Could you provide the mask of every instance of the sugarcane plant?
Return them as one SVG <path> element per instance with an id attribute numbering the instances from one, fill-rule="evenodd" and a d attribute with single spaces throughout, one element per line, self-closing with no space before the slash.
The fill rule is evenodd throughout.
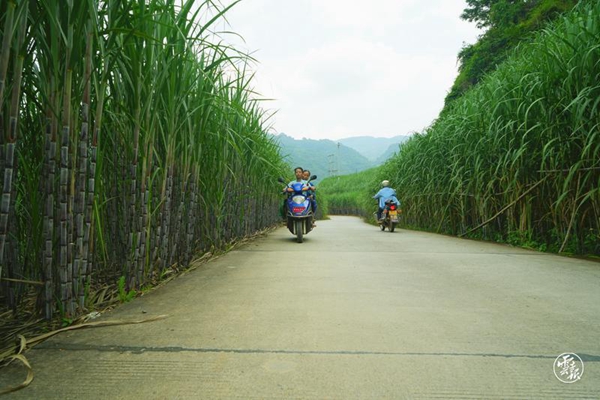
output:
<path id="1" fill-rule="evenodd" d="M 389 179 L 396 188 L 403 203 L 405 224 L 422 229 L 499 241 L 556 252 L 600 254 L 600 84 L 600 2 L 582 1 L 576 8 L 542 31 L 530 41 L 517 47 L 509 59 L 477 86 L 458 99 L 429 127 L 402 145 L 398 155 L 378 170 L 367 193 L 375 191 L 380 180 Z"/>
<path id="2" fill-rule="evenodd" d="M 66 0 L 24 1 L 11 0 L 0 3 L 0 136 L 1 140 L 0 175 L 4 178 L 0 208 L 0 304 L 19 313 L 26 297 L 36 297 L 36 310 L 49 319 L 58 311 L 69 320 L 92 307 L 89 295 L 100 285 L 119 283 L 127 294 L 153 283 L 172 270 L 186 268 L 196 258 L 209 251 L 215 251 L 277 222 L 278 186 L 275 179 L 264 179 L 281 175 L 285 168 L 278 147 L 267 133 L 270 114 L 262 110 L 247 67 L 254 60 L 226 44 L 212 29 L 237 2 L 221 9 L 211 2 L 156 0 L 121 1 L 117 0 Z"/>

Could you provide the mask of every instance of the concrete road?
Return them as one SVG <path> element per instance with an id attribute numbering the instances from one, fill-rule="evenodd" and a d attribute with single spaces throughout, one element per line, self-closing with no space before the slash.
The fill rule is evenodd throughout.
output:
<path id="1" fill-rule="evenodd" d="M 352 217 L 336 217 L 323 222 L 298 245 L 285 227 L 243 246 L 107 314 L 102 319 L 138 319 L 168 313 L 168 319 L 140 325 L 106 327 L 63 333 L 26 353 L 36 377 L 29 387 L 6 397 L 18 399 L 385 399 L 420 398 L 531 399 L 600 398 L 600 264 L 493 244 L 412 231 L 383 232 Z M 584 374 L 574 383 L 561 383 L 554 374 L 555 358 L 565 352 L 574 352 L 583 359 Z M 0 388 L 23 381 L 24 369 L 12 365 L 0 371 Z"/>

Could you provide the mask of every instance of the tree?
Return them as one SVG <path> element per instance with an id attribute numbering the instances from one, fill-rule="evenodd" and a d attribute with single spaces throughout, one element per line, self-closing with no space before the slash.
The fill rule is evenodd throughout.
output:
<path id="1" fill-rule="evenodd" d="M 489 26 L 489 15 L 491 7 L 493 0 L 466 0 L 469 7 L 466 8 L 461 15 L 461 19 L 466 20 L 470 22 L 475 22 L 477 27 L 481 29 L 485 28 Z"/>
<path id="2" fill-rule="evenodd" d="M 508 54 L 520 41 L 524 40 L 534 31 L 541 29 L 547 22 L 552 20 L 561 14 L 573 8 L 580 1 L 576 0 L 466 0 L 468 7 L 464 9 L 461 18 L 470 22 L 474 22 L 479 29 L 487 28 L 486 32 L 480 37 L 477 43 L 464 45 L 458 55 L 459 74 L 445 100 L 446 105 L 460 96 L 471 87 L 481 81 L 485 75 L 494 70 L 505 59 Z"/>
<path id="3" fill-rule="evenodd" d="M 470 22 L 475 22 L 477 27 L 481 29 L 488 27 L 491 28 L 505 27 L 519 22 L 527 16 L 528 11 L 542 0 L 534 0 L 530 1 L 524 0 L 466 0 L 469 7 L 465 9 L 461 15 L 461 18 Z"/>

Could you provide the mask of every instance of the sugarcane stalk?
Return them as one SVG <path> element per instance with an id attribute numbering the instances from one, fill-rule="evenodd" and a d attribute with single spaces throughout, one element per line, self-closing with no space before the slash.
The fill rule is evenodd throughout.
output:
<path id="1" fill-rule="evenodd" d="M 133 152 L 130 170 L 130 188 L 129 193 L 130 197 L 128 227 L 129 232 L 128 239 L 128 260 L 126 268 L 127 272 L 127 276 L 128 288 L 135 288 L 137 284 L 136 279 L 137 262 L 139 255 L 139 246 L 141 238 L 140 231 L 142 228 L 138 224 L 136 196 L 137 192 L 137 170 L 139 151 L 140 120 L 141 112 L 140 106 L 141 86 L 141 77 L 138 77 L 138 82 L 136 90 L 136 105 L 134 115 L 133 146 Z"/>
<path id="2" fill-rule="evenodd" d="M 85 227 L 83 247 L 83 264 L 85 268 L 86 284 L 89 284 L 94 265 L 93 260 L 93 253 L 94 249 L 93 242 L 93 226 L 94 222 L 93 215 L 93 210 L 95 198 L 95 183 L 97 160 L 97 142 L 99 125 L 98 112 L 97 115 L 95 125 L 90 145 L 89 168 L 87 187 L 86 207 L 85 216 Z"/>
<path id="3" fill-rule="evenodd" d="M 61 135 L 60 182 L 60 247 L 59 270 L 61 289 L 61 301 L 65 312 L 68 317 L 74 313 L 72 302 L 72 270 L 70 270 L 69 257 L 69 249 L 70 245 L 69 234 L 69 204 L 70 198 L 69 193 L 70 169 L 69 164 L 71 111 L 72 73 L 68 60 L 69 60 L 72 46 L 72 25 L 69 29 L 69 34 L 66 59 L 67 63 L 65 72 L 63 96 L 63 115 Z"/>
<path id="4" fill-rule="evenodd" d="M 171 246 L 170 259 L 173 260 L 176 258 L 177 263 L 181 263 L 181 259 L 179 250 L 181 246 L 181 239 L 184 236 L 177 233 L 182 229 L 183 223 L 183 217 L 185 206 L 185 201 L 187 196 L 188 182 L 189 177 L 187 173 L 184 172 L 184 175 L 181 183 L 182 189 L 179 195 L 179 205 L 177 211 L 175 226 L 173 232 L 175 234 L 175 238 Z M 184 170 L 188 169 L 187 165 Z"/>
<path id="5" fill-rule="evenodd" d="M 194 228 L 196 225 L 197 195 L 198 195 L 197 190 L 198 186 L 197 184 L 198 176 L 197 171 L 197 167 L 194 165 L 192 169 L 191 179 L 190 196 L 190 202 L 188 210 L 187 221 L 187 226 L 185 250 L 185 260 L 184 262 L 186 266 L 190 263 L 193 254 L 194 248 Z"/>
<path id="6" fill-rule="evenodd" d="M 159 186 L 158 184 L 154 183 L 153 186 L 153 198 L 155 202 L 153 208 L 158 209 L 158 214 L 155 220 L 155 231 L 151 238 L 151 246 L 152 256 L 151 258 L 152 268 L 157 267 L 160 274 L 160 248 L 164 205 L 163 198 L 164 200 L 164 184 Z"/>
<path id="7" fill-rule="evenodd" d="M 24 277 L 22 264 L 19 255 L 21 247 L 27 247 L 17 237 L 19 227 L 15 208 L 16 201 L 11 201 L 9 211 L 8 233 L 10 233 L 7 239 L 7 252 L 5 255 L 5 262 L 7 266 L 8 277 Z M 15 316 L 17 312 L 17 304 L 19 303 L 23 287 L 21 283 L 9 284 L 9 305 L 12 309 Z M 16 186 L 13 182 L 11 194 L 11 199 L 17 199 L 17 193 Z M 15 156 L 13 170 L 16 172 L 19 168 L 19 158 Z"/>
<path id="8" fill-rule="evenodd" d="M 0 54 L 0 102 L 4 97 L 4 90 L 6 86 L 6 79 L 10 54 L 10 45 L 12 41 L 14 19 L 16 3 L 9 0 L 5 13 L 4 30 L 3 28 L 2 48 Z M 0 108 L 0 114 L 1 112 L 1 106 Z"/>
<path id="9" fill-rule="evenodd" d="M 84 59 L 85 70 L 84 75 L 84 88 L 81 107 L 81 116 L 82 120 L 79 141 L 78 172 L 76 189 L 78 194 L 75 211 L 76 229 L 76 248 L 74 270 L 76 274 L 77 286 L 75 293 L 78 297 L 78 301 L 79 307 L 83 309 L 85 302 L 85 286 L 87 265 L 86 264 L 87 256 L 84 256 L 84 240 L 85 232 L 84 225 L 86 201 L 86 182 L 88 166 L 89 130 L 90 105 L 92 58 L 92 43 L 91 20 L 86 23 L 86 47 Z"/>
<path id="10" fill-rule="evenodd" d="M 139 229 L 139 234 L 136 249 L 138 255 L 136 271 L 137 280 L 142 284 L 146 283 L 146 279 L 152 275 L 152 266 L 147 270 L 148 264 L 153 262 L 153 256 L 155 237 L 152 231 L 153 222 L 149 210 L 152 206 L 154 200 L 154 191 L 151 197 L 151 190 L 156 185 L 152 185 L 151 179 L 154 163 L 154 137 L 156 133 L 155 124 L 156 116 L 153 112 L 151 105 L 156 104 L 154 101 L 156 91 L 150 89 L 148 93 L 144 98 L 144 124 L 147 130 L 147 134 L 145 135 L 144 158 L 142 169 L 140 188 L 140 192 L 142 197 L 140 204 L 141 212 L 138 223 Z M 146 64 L 155 68 L 156 63 L 155 52 L 156 46 L 151 45 L 146 47 L 144 54 Z M 158 37 L 162 26 L 155 21 L 162 17 L 159 15 L 152 17 L 152 23 L 146 26 L 151 30 L 154 37 Z M 150 87 L 155 87 L 158 80 L 155 70 L 145 71 L 150 78 Z M 139 73 L 141 77 L 141 69 L 140 68 Z"/>
<path id="11" fill-rule="evenodd" d="M 46 131 L 46 151 L 45 155 L 47 167 L 47 178 L 45 184 L 46 196 L 44 212 L 44 236 L 45 240 L 44 253 L 44 279 L 45 309 L 44 315 L 47 320 L 51 320 L 53 313 L 53 262 L 54 214 L 54 186 L 56 166 L 55 158 L 56 156 L 56 120 L 51 109 L 47 110 Z M 51 103 L 55 102 L 54 80 L 49 87 L 53 97 Z"/>
<path id="12" fill-rule="evenodd" d="M 147 258 L 146 253 L 146 243 L 150 228 L 148 213 L 149 191 L 147 183 L 149 172 L 149 167 L 150 161 L 144 160 L 142 168 L 141 183 L 140 187 L 141 195 L 141 211 L 138 224 L 140 228 L 138 239 L 138 243 L 136 247 L 137 259 L 136 278 L 141 286 L 145 281 L 145 276 L 144 271 Z M 151 159 L 151 154 L 148 150 L 148 146 L 146 146 L 146 154 L 148 159 Z"/>
<path id="13" fill-rule="evenodd" d="M 170 253 L 169 251 L 170 237 L 171 211 L 172 203 L 173 172 L 172 157 L 166 157 L 169 161 L 166 177 L 167 182 L 165 196 L 165 206 L 163 226 L 163 231 L 161 241 L 161 253 L 163 256 L 161 267 L 160 266 L 162 272 L 166 267 L 170 265 Z"/>
<path id="14" fill-rule="evenodd" d="M 6 138 L 4 174 L 3 189 L 2 197 L 0 203 L 0 278 L 2 275 L 2 270 L 5 263 L 5 245 L 8 232 L 10 211 L 11 211 L 11 196 L 13 192 L 13 178 L 15 166 L 15 154 L 18 130 L 18 122 L 21 93 L 21 83 L 25 49 L 22 49 L 27 23 L 27 14 L 25 11 L 19 26 L 20 27 L 17 39 L 16 48 L 18 53 L 14 60 L 13 83 L 10 108 L 9 113 L 9 127 L 8 134 Z M 3 58 L 2 63 L 7 63 L 8 59 L 4 60 L 4 52 L 5 48 L 3 39 Z M 5 31 L 5 38 L 11 34 Z M 8 8 L 11 9 L 11 3 Z"/>

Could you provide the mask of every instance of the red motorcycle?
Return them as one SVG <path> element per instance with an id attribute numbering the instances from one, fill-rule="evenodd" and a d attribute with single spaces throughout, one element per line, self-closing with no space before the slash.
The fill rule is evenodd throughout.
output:
<path id="1" fill-rule="evenodd" d="M 379 224 L 382 231 L 388 228 L 390 232 L 394 232 L 395 228 L 399 221 L 399 215 L 401 211 L 395 203 L 391 200 L 387 200 L 385 203 L 385 206 L 382 212 L 382 219 L 378 221 Z"/>

